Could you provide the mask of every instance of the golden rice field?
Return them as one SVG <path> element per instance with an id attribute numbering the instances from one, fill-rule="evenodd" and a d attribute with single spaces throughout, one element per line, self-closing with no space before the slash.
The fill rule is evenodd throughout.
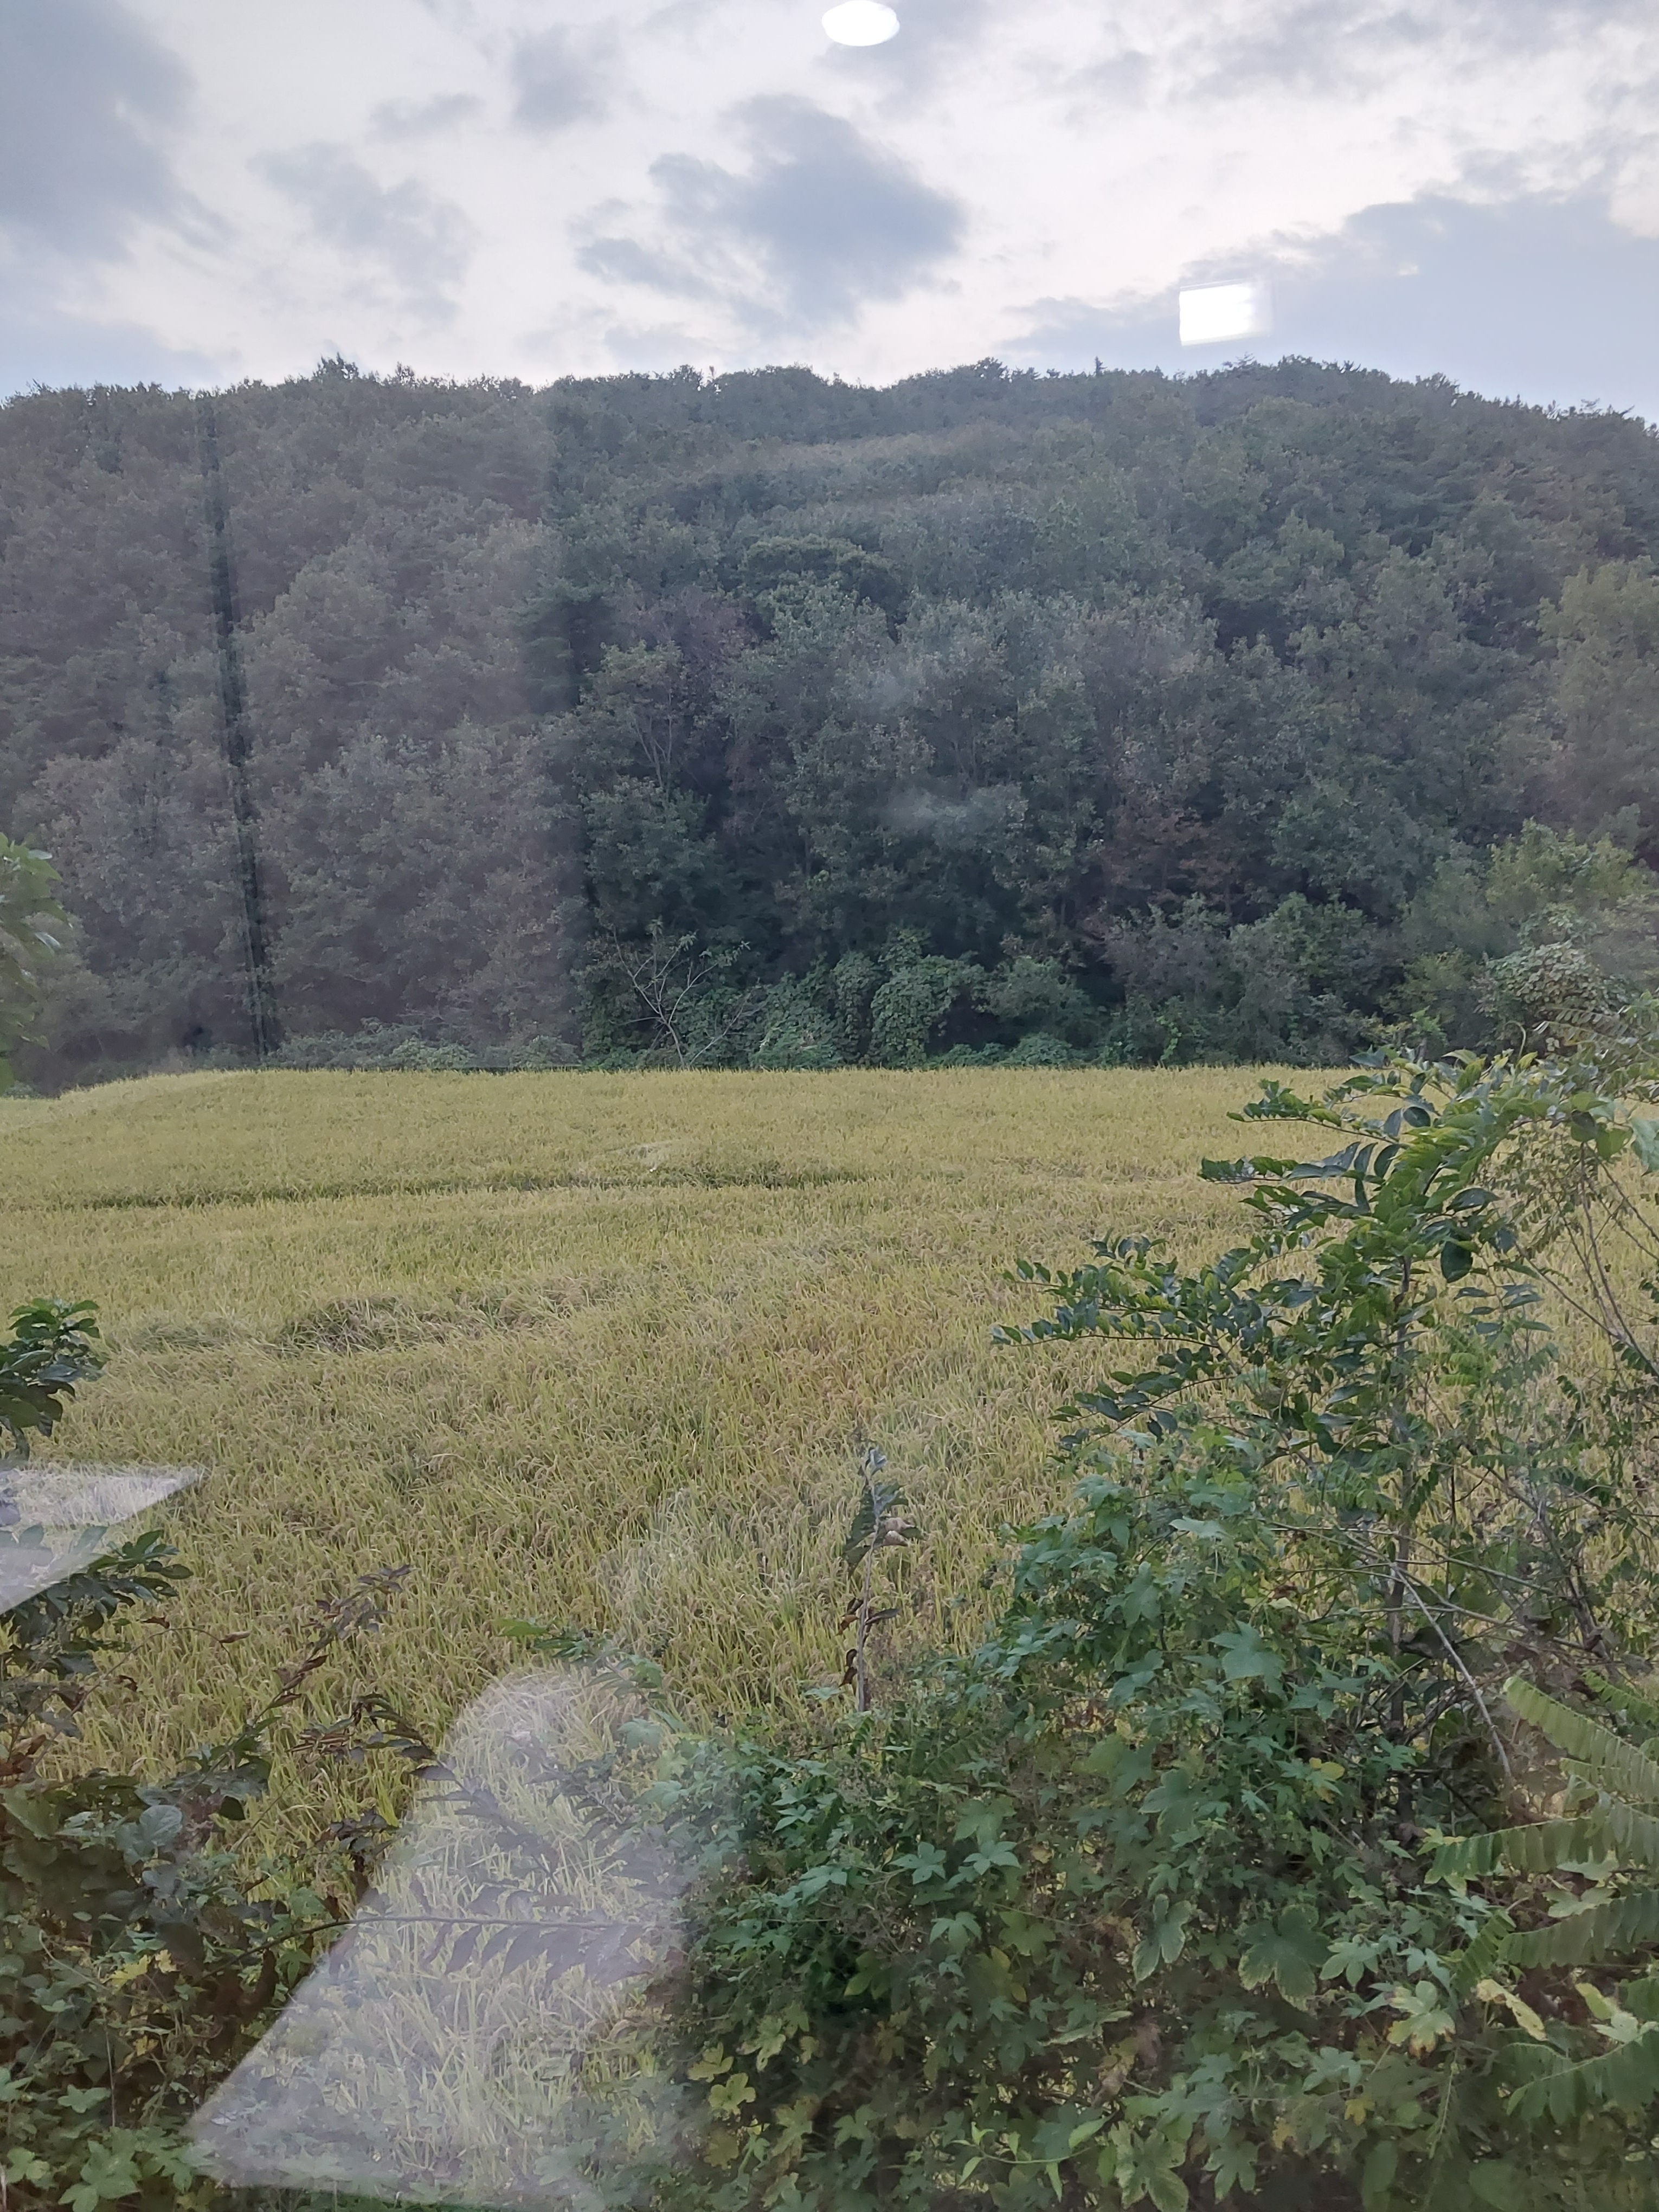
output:
<path id="1" fill-rule="evenodd" d="M 193 1576 L 165 1630 L 140 1629 L 121 1686 L 91 1723 L 88 1747 L 125 1764 L 162 1760 L 240 1717 L 302 1641 L 314 1602 L 372 1565 L 411 1566 L 381 1636 L 349 1665 L 434 1729 L 512 1661 L 502 1620 L 525 1614 L 599 1629 L 659 1656 L 672 1681 L 703 1712 L 732 1711 L 840 1674 L 842 1542 L 866 1443 L 884 1448 L 921 1532 L 906 1566 L 904 1635 L 951 1638 L 969 1633 L 1000 1528 L 1064 1495 L 1048 1451 L 1064 1369 L 1053 1353 L 994 1349 L 990 1328 L 1038 1306 L 1000 1274 L 1019 1254 L 1067 1264 L 1106 1231 L 1161 1231 L 1194 1255 L 1235 1232 L 1237 1200 L 1195 1179 L 1200 1156 L 1246 1148 L 1225 1115 L 1255 1088 L 1249 1071 L 969 1072 L 534 1076 L 220 1073 L 159 1078 L 0 1107 L 1 1295 L 95 1298 L 112 1358 L 53 1443 L 52 1457 L 198 1463 L 206 1479 L 163 1513 Z"/>

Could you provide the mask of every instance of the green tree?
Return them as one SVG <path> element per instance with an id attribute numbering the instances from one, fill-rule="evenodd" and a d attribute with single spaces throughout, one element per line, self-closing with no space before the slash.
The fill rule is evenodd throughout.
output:
<path id="1" fill-rule="evenodd" d="M 0 1089 L 8 1088 L 15 1079 L 9 1056 L 18 1043 L 27 1040 L 44 998 L 43 963 L 62 950 L 66 918 L 58 899 L 58 878 L 47 854 L 0 835 Z"/>
<path id="2" fill-rule="evenodd" d="M 1659 578 L 1647 559 L 1630 564 L 1611 562 L 1581 570 L 1567 580 L 1558 605 L 1543 607 L 1540 633 L 1556 651 L 1554 702 L 1559 726 L 1559 754 L 1553 772 L 1554 797 L 1562 818 L 1571 826 L 1594 836 L 1633 809 L 1644 858 L 1659 853 Z"/>

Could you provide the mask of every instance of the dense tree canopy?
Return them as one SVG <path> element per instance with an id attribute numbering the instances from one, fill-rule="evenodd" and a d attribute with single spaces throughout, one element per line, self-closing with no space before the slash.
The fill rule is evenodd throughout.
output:
<path id="1" fill-rule="evenodd" d="M 993 362 L 871 391 L 796 370 L 457 386 L 325 365 L 309 380 L 221 394 L 215 414 L 237 583 L 235 630 L 273 988 L 286 1035 L 410 1035 L 468 1049 L 816 1066 L 847 1059 L 1340 1057 L 1394 1023 L 1454 1042 L 1546 1019 L 1560 993 L 1643 988 L 1656 962 L 1648 863 L 1659 858 L 1659 445 L 1642 424 L 1606 413 L 1553 414 L 1360 370 L 1295 362 L 1197 375 L 1011 376 Z M 0 408 L 0 829 L 52 852 L 79 937 L 55 977 L 42 1078 L 248 1046 L 245 948 L 195 402 L 182 393 L 103 390 L 35 393 Z"/>

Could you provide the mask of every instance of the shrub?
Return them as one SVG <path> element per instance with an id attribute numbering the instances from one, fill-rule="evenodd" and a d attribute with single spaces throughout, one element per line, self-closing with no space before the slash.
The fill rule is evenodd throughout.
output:
<path id="1" fill-rule="evenodd" d="M 1062 1039 L 1037 1030 L 1026 1036 L 1007 1053 L 1003 1065 L 1018 1067 L 1066 1067 L 1074 1064 L 1079 1055 Z"/>
<path id="2" fill-rule="evenodd" d="M 950 1012 L 979 972 L 964 962 L 921 954 L 902 965 L 895 964 L 870 1001 L 870 1054 L 878 1064 L 893 1066 L 918 1066 L 927 1058 L 931 1042 Z"/>
<path id="3" fill-rule="evenodd" d="M 696 1916 L 680 2014 L 681 2065 L 708 2084 L 709 2124 L 687 2201 L 720 2207 L 1193 2205 L 1250 2193 L 1282 2206 L 1645 2206 L 1658 2186 L 1645 2071 L 1606 2068 L 1569 2096 L 1536 2085 L 1649 2014 L 1637 1997 L 1583 1994 L 1536 1938 L 1524 1995 L 1502 1979 L 1506 1946 L 1548 1916 L 1548 1899 L 1498 1899 L 1437 1850 L 1443 1834 L 1487 1826 L 1526 1793 L 1498 1692 L 1516 1662 L 1571 1679 L 1631 1641 L 1651 1534 L 1621 1474 L 1645 1419 L 1646 1354 L 1565 1390 L 1539 1303 L 1565 1247 L 1630 1201 L 1612 1164 L 1656 1135 L 1586 1067 L 1469 1062 L 1368 1071 L 1311 1102 L 1271 1085 L 1249 1116 L 1329 1130 L 1328 1157 L 1211 1164 L 1257 1216 L 1255 1234 L 1208 1267 L 1186 1273 L 1147 1239 L 1114 1239 L 1070 1275 L 1022 1268 L 1054 1301 L 1025 1341 L 1107 1345 L 1107 1373 L 1067 1408 L 1074 1507 L 1023 1531 L 1000 1625 L 969 1658 L 929 1663 L 891 1705 L 830 1726 L 811 1745 L 754 1735 L 734 1753 L 741 1856 Z M 1612 1923 L 1640 1990 L 1658 1929 L 1638 1917 Z"/>
<path id="4" fill-rule="evenodd" d="M 436 1072 L 502 1072 L 541 1071 L 573 1065 L 576 1054 L 559 1040 L 536 1036 L 519 1044 L 475 1048 L 454 1042 L 434 1042 L 410 1026 L 369 1022 L 355 1032 L 329 1032 L 289 1039 L 271 1059 L 271 1066 L 306 1070 Z"/>
<path id="5" fill-rule="evenodd" d="M 768 990 L 755 1023 L 759 1036 L 750 1054 L 750 1065 L 762 1069 L 823 1070 L 842 1065 L 835 1019 L 817 976 L 799 981 L 790 977 Z"/>
<path id="6" fill-rule="evenodd" d="M 325 1838 L 308 1877 L 272 1863 L 253 1870 L 234 1844 L 270 1771 L 270 1735 L 344 1640 L 372 1629 L 397 1573 L 367 1575 L 346 1597 L 323 1606 L 313 1645 L 281 1674 L 275 1695 L 222 1742 L 198 1747 L 180 1773 L 161 1779 L 71 1767 L 64 1754 L 137 1607 L 161 1625 L 186 1571 L 153 1531 L 126 1542 L 0 1615 L 0 2198 L 15 2212 L 95 2212 L 106 2203 L 168 2209 L 204 2204 L 216 2193 L 187 2158 L 181 2123 L 263 2028 L 346 1912 L 372 1822 Z M 11 1343 L 0 1347 L 0 1419 L 17 1449 L 51 1430 L 78 1385 L 100 1373 L 93 1309 L 41 1300 L 17 1312 Z M 318 1734 L 331 1748 L 386 1740 L 386 1717 L 370 1704 L 354 1722 Z M 0 1512 L 0 1544 L 27 1540 L 15 1505 Z"/>
<path id="7" fill-rule="evenodd" d="M 1373 996 L 1382 966 L 1382 939 L 1364 915 L 1338 902 L 1318 905 L 1295 893 L 1261 921 L 1230 926 L 1224 915 L 1194 896 L 1170 915 L 1155 910 L 1139 921 L 1118 920 L 1105 932 L 1106 946 L 1124 1004 L 1108 1028 L 1103 1059 L 1109 1064 L 1262 1060 L 1327 1066 L 1342 1064 L 1373 1038 L 1376 1024 L 1361 1009 Z"/>

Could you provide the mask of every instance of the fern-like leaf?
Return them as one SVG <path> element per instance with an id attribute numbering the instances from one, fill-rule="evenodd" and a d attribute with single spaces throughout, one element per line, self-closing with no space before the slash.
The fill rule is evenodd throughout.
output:
<path id="1" fill-rule="evenodd" d="M 1544 1873 L 1589 1857 L 1605 1856 L 1609 1845 L 1603 1820 L 1598 1814 L 1567 1820 L 1542 1822 L 1457 1838 L 1437 1848 L 1433 1866 L 1437 1875 L 1478 1879 L 1502 1869 L 1520 1873 Z"/>
<path id="2" fill-rule="evenodd" d="M 1448 1961 L 1453 1990 L 1461 1997 L 1467 1997 L 1480 1980 L 1490 1975 L 1504 1959 L 1514 1924 L 1506 1913 L 1495 1910 L 1488 1914 L 1468 1947 Z"/>
<path id="3" fill-rule="evenodd" d="M 1604 1727 L 1546 1694 L 1518 1675 L 1505 1684 L 1504 1697 L 1513 1710 L 1542 1732 L 1551 1743 L 1597 1785 L 1637 1806 L 1659 1805 L 1659 1765 Z"/>
<path id="4" fill-rule="evenodd" d="M 1607 1841 L 1623 1862 L 1648 1872 L 1659 1873 L 1659 1818 L 1637 1811 L 1619 1799 L 1607 1798 L 1587 1819 L 1601 1826 Z"/>
<path id="5" fill-rule="evenodd" d="M 1511 2094 L 1509 2107 L 1513 2117 L 1526 2121 L 1550 2120 L 1563 2127 L 1583 2113 L 1613 2106 L 1633 2112 L 1644 2109 L 1659 2095 L 1659 2023 L 1647 2025 L 1631 2040 L 1592 2058 L 1564 2067 L 1558 2063 L 1559 2054 L 1540 2047 L 1523 2048 L 1514 2054 L 1514 2062 L 1525 2078 Z"/>
<path id="6" fill-rule="evenodd" d="M 1643 1890 L 1571 1915 L 1547 1926 L 1516 1935 L 1506 1948 L 1510 1962 L 1522 1966 L 1593 1963 L 1659 1941 L 1659 1890 Z"/>
<path id="7" fill-rule="evenodd" d="M 1593 1671 L 1586 1670 L 1585 1677 L 1598 1701 L 1626 1720 L 1645 1728 L 1650 1735 L 1659 1733 L 1659 1705 L 1629 1686 L 1616 1683 Z"/>

